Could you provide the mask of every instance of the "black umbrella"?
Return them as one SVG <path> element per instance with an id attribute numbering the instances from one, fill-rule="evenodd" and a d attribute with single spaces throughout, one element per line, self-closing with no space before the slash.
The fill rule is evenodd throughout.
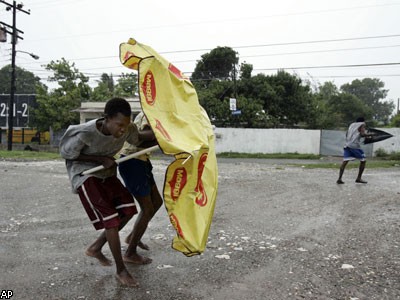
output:
<path id="1" fill-rule="evenodd" d="M 367 132 L 368 137 L 365 137 L 364 142 L 364 144 L 369 144 L 385 140 L 386 139 L 393 137 L 393 135 L 381 130 L 376 129 L 372 128 L 369 128 Z"/>

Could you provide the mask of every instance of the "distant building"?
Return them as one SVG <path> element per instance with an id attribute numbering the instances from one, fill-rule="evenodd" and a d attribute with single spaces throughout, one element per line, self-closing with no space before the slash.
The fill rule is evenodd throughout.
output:
<path id="1" fill-rule="evenodd" d="M 75 112 L 79 112 L 80 114 L 80 124 L 84 123 L 93 119 L 99 118 L 103 116 L 104 109 L 106 102 L 82 102 L 80 108 L 74 110 Z M 135 98 L 127 98 L 132 110 L 132 116 L 133 118 L 142 111 L 139 98 L 137 97 Z"/>

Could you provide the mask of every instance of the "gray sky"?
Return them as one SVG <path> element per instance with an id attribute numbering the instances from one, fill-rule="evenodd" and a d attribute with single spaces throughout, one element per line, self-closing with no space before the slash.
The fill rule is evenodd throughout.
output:
<path id="1" fill-rule="evenodd" d="M 357 78 L 361 79 L 366 77 L 381 78 L 389 92 L 387 100 L 393 100 L 396 105 L 400 94 L 400 31 L 399 26 L 400 0 L 371 1 L 367 0 L 290 0 L 270 1 L 248 0 L 239 5 L 234 1 L 221 0 L 185 1 L 176 0 L 162 1 L 149 0 L 145 1 L 122 0 L 118 1 L 90 0 L 34 0 L 23 2 L 25 10 L 30 10 L 30 15 L 17 13 L 17 28 L 24 31 L 23 40 L 18 42 L 17 49 L 35 53 L 41 57 L 37 62 L 24 53 L 18 53 L 16 64 L 34 73 L 45 80 L 48 74 L 42 66 L 53 60 L 58 60 L 63 57 L 72 63 L 94 83 L 102 73 L 112 73 L 115 77 L 122 72 L 133 72 L 119 63 L 119 44 L 131 37 L 152 47 L 173 63 L 182 71 L 190 75 L 201 55 L 218 46 L 230 46 L 239 53 L 240 63 L 245 62 L 253 65 L 253 75 L 257 73 L 272 74 L 279 68 L 284 68 L 288 73 L 296 74 L 315 85 L 332 80 L 338 87 Z M 10 63 L 11 44 L 0 44 L 0 67 Z M 6 11 L 4 4 L 0 4 L 0 20 L 12 25 L 11 13 Z"/>

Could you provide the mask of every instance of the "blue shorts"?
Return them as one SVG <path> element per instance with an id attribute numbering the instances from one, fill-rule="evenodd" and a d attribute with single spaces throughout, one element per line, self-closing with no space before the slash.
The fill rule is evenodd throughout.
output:
<path id="1" fill-rule="evenodd" d="M 361 161 L 365 161 L 366 159 L 365 155 L 362 149 L 356 149 L 345 147 L 344 150 L 344 156 L 343 160 L 346 161 L 350 161 L 355 159 L 359 159 Z"/>
<path id="2" fill-rule="evenodd" d="M 124 182 L 126 187 L 129 191 L 129 192 L 135 196 L 146 196 L 150 194 L 153 186 L 155 182 L 152 172 L 152 165 L 150 160 L 145 161 L 133 158 L 125 161 L 119 164 L 118 168 L 121 176 Z"/>

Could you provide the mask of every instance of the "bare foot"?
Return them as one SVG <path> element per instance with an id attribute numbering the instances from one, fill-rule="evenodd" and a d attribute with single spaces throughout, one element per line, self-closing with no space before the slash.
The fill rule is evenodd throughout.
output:
<path id="1" fill-rule="evenodd" d="M 146 244 L 145 244 L 141 241 L 139 241 L 138 246 L 139 247 L 144 250 L 150 250 L 150 247 Z M 125 241 L 126 244 L 129 244 L 130 243 L 131 235 L 130 233 L 126 238 Z"/>
<path id="2" fill-rule="evenodd" d="M 152 259 L 144 256 L 142 256 L 136 253 L 133 254 L 129 256 L 124 255 L 123 258 L 124 262 L 136 264 L 142 265 L 146 264 L 150 264 L 152 261 Z"/>
<path id="3" fill-rule="evenodd" d="M 143 243 L 144 242 L 139 241 L 138 246 L 139 247 L 144 250 L 150 250 L 149 246 L 148 245 Z"/>
<path id="4" fill-rule="evenodd" d="M 125 243 L 127 244 L 131 243 L 130 242 L 132 234 L 129 234 L 125 239 Z"/>
<path id="5" fill-rule="evenodd" d="M 97 258 L 101 265 L 106 266 L 112 266 L 112 261 L 105 257 L 103 253 L 101 251 L 95 252 L 88 249 L 85 252 L 86 255 L 92 257 Z"/>
<path id="6" fill-rule="evenodd" d="M 136 279 L 131 276 L 129 272 L 126 269 L 124 270 L 118 274 L 118 273 L 115 275 L 116 277 L 122 285 L 125 285 L 129 287 L 139 287 L 139 284 Z"/>

